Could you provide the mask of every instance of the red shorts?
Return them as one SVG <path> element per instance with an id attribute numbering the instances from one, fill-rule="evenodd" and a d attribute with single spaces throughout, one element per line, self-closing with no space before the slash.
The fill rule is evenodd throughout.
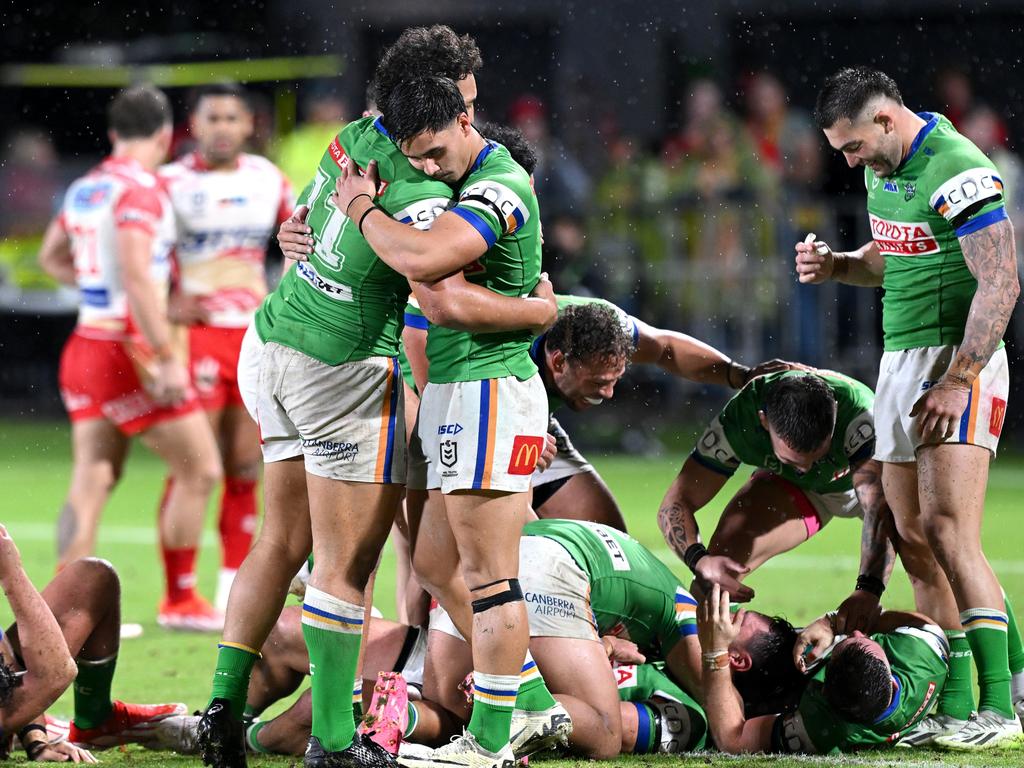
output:
<path id="1" fill-rule="evenodd" d="M 752 478 L 764 482 L 770 482 L 775 484 L 785 491 L 793 503 L 801 517 L 806 529 L 808 539 L 820 531 L 825 523 L 818 511 L 803 489 L 788 480 L 765 469 L 759 469 L 752 474 Z"/>
<path id="2" fill-rule="evenodd" d="M 72 422 L 100 418 L 110 421 L 125 435 L 135 435 L 158 423 L 180 417 L 199 409 L 199 403 L 191 389 L 185 402 L 173 406 L 166 406 L 156 403 L 145 389 L 131 359 L 121 341 L 93 339 L 82 335 L 75 331 L 64 345 L 60 363 L 59 382 L 63 401 Z"/>
<path id="3" fill-rule="evenodd" d="M 246 328 L 225 328 L 200 325 L 189 328 L 189 351 L 191 375 L 202 406 L 205 410 L 219 410 L 229 406 L 244 407 L 239 390 L 237 372 L 240 348 Z"/>

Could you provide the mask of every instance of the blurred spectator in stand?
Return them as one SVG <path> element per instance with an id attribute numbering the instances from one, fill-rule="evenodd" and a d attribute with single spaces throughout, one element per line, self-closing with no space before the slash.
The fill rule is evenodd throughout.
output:
<path id="1" fill-rule="evenodd" d="M 974 96 L 972 81 L 965 70 L 950 67 L 939 71 L 935 81 L 935 90 L 940 111 L 950 120 L 957 129 L 962 131 L 964 121 L 977 105 Z M 1000 117 L 996 116 L 998 142 L 1004 145 L 1008 142 L 1009 134 L 1007 125 Z"/>
<path id="2" fill-rule="evenodd" d="M 289 179 L 296 190 L 302 190 L 311 179 L 327 147 L 349 119 L 349 107 L 345 99 L 339 95 L 335 89 L 316 85 L 304 101 L 304 119 L 293 131 L 279 139 L 271 153 L 271 158 Z"/>

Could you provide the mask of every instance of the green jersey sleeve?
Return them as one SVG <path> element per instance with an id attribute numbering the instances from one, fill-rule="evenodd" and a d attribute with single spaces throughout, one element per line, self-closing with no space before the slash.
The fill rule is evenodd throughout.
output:
<path id="1" fill-rule="evenodd" d="M 485 241 L 488 248 L 493 247 L 500 238 L 511 235 L 522 228 L 531 219 L 531 212 L 527 202 L 533 193 L 528 184 L 528 178 L 522 173 L 509 172 L 506 166 L 496 173 L 481 173 L 484 161 L 490 152 L 485 150 L 477 160 L 472 170 L 467 184 L 461 189 L 456 206 L 452 210 L 475 228 Z M 492 152 L 499 145 L 491 141 L 488 146 Z M 473 178 L 478 173 L 480 178 Z"/>
<path id="2" fill-rule="evenodd" d="M 954 151 L 938 155 L 929 168 L 934 187 L 929 199 L 929 205 L 950 224 L 958 238 L 979 230 L 993 223 L 1007 218 L 1004 202 L 1003 183 L 998 171 L 987 157 L 971 143 L 963 142 Z"/>

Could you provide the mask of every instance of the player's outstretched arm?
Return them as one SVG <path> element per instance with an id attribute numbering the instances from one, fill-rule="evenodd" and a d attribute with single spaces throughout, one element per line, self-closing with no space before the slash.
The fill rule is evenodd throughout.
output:
<path id="1" fill-rule="evenodd" d="M 76 276 L 70 238 L 63 224 L 62 220 L 60 215 L 51 221 L 44 235 L 39 254 L 39 263 L 43 270 L 60 283 L 72 286 L 76 284 Z"/>
<path id="2" fill-rule="evenodd" d="M 631 359 L 632 363 L 653 364 L 673 375 L 696 382 L 716 384 L 724 387 L 739 389 L 747 383 L 751 371 L 749 367 L 735 362 L 713 347 L 695 338 L 679 332 L 657 328 L 635 319 L 638 331 L 637 346 Z"/>
<path id="3" fill-rule="evenodd" d="M 442 280 L 431 283 L 410 282 L 421 310 L 431 323 L 453 329 L 481 333 L 487 333 L 518 330 L 529 330 L 537 336 L 557 320 L 557 305 L 553 289 L 545 272 L 530 297 L 514 297 L 506 296 L 468 282 L 460 270 Z"/>
<path id="4" fill-rule="evenodd" d="M 16 687 L 9 703 L 0 710 L 0 728 L 7 733 L 15 732 L 41 715 L 71 683 L 77 674 L 77 667 L 71 656 L 56 619 L 25 573 L 17 547 L 4 526 L 0 524 L 0 585 L 7 598 L 17 626 L 17 634 L 22 658 L 26 669 L 20 686 Z"/>
<path id="5" fill-rule="evenodd" d="M 429 230 L 418 230 L 395 221 L 373 202 L 379 182 L 376 161 L 370 161 L 364 175 L 360 175 L 354 163 L 347 163 L 336 183 L 334 197 L 335 204 L 359 227 L 360 232 L 380 259 L 410 280 L 418 282 L 430 282 L 442 279 L 478 259 L 486 253 L 488 245 L 481 234 L 469 223 L 454 213 L 446 212 L 436 219 Z"/>
<path id="6" fill-rule="evenodd" d="M 699 529 L 696 520 L 696 512 L 710 502 L 726 482 L 728 478 L 701 465 L 691 457 L 687 458 L 677 476 L 663 497 L 658 514 L 658 523 L 666 541 L 679 558 L 686 562 L 688 549 L 700 543 Z"/>
<path id="7" fill-rule="evenodd" d="M 806 284 L 820 284 L 830 279 L 852 285 L 870 287 L 881 287 L 885 266 L 885 262 L 873 240 L 854 251 L 843 253 L 834 253 L 825 242 L 815 240 L 812 232 L 805 241 L 795 244 L 795 264 L 799 282 Z"/>
<path id="8" fill-rule="evenodd" d="M 881 463 L 869 458 L 854 467 L 852 472 L 854 489 L 863 512 L 860 568 L 855 591 L 840 605 L 836 619 L 836 631 L 843 634 L 849 634 L 856 630 L 866 632 L 879 611 L 879 600 L 889 580 L 895 561 L 896 530 L 892 512 L 886 501 L 881 480 Z"/>
<path id="9" fill-rule="evenodd" d="M 709 727 L 716 746 L 722 753 L 733 754 L 767 751 L 770 747 L 772 729 L 775 719 L 772 715 L 745 719 L 742 699 L 733 684 L 728 649 L 730 643 L 738 635 L 744 615 L 742 608 L 735 615 L 730 612 L 729 593 L 715 585 L 698 609 L 698 627 L 703 663 L 704 705 Z"/>

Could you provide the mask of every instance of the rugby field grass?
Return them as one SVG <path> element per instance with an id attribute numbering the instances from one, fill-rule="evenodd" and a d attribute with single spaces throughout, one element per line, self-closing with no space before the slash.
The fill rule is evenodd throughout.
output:
<path id="1" fill-rule="evenodd" d="M 159 462 L 137 445 L 101 525 L 97 554 L 112 560 L 122 577 L 122 620 L 143 625 L 143 637 L 123 642 L 113 694 L 128 701 L 184 701 L 191 709 L 205 705 L 216 652 L 216 636 L 163 632 L 154 623 L 161 581 L 153 528 L 156 502 L 163 484 Z M 70 447 L 67 427 L 58 423 L 0 422 L 0 520 L 16 539 L 28 574 L 40 588 L 52 576 L 55 563 L 54 522 L 62 504 L 70 473 Z M 835 606 L 850 590 L 858 572 L 859 526 L 853 521 L 836 520 L 808 543 L 768 564 L 747 581 L 757 590 L 756 607 L 763 611 L 782 614 L 799 624 Z M 992 467 L 985 521 L 985 549 L 1010 596 L 1024 607 L 1024 530 L 1019 519 L 1024 487 L 1024 460 L 1004 455 Z M 682 576 L 685 569 L 671 557 L 658 531 L 655 516 L 661 498 L 684 456 L 661 458 L 591 457 L 624 508 L 631 533 L 662 556 Z M 842 765 L 1019 766 L 1024 763 L 1024 751 L 1008 751 L 976 756 L 899 750 L 837 758 L 726 757 L 719 755 L 619 758 L 614 765 L 700 765 L 720 761 L 728 767 Z M 199 760 L 130 748 L 100 753 L 102 763 L 117 765 L 172 766 L 197 765 Z M 212 598 L 218 554 L 212 505 L 200 559 L 200 589 Z M 376 604 L 387 616 L 394 616 L 393 584 L 394 555 L 388 546 L 378 578 Z M 722 505 L 744 476 L 741 472 L 698 519 L 706 535 L 712 530 Z M 911 607 L 910 590 L 898 566 L 885 601 L 890 606 Z M 289 758 L 250 758 L 253 766 L 288 766 L 298 761 Z M 68 692 L 50 710 L 56 715 L 70 716 L 71 698 Z M 536 760 L 554 768 L 585 764 L 576 760 Z M 0 610 L 5 627 L 11 618 L 5 602 Z"/>

